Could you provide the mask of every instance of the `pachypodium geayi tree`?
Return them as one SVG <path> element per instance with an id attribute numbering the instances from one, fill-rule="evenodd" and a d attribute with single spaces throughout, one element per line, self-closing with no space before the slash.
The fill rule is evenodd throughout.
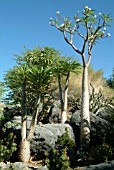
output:
<path id="1" fill-rule="evenodd" d="M 63 33 L 63 36 L 65 40 L 73 49 L 73 50 L 81 56 L 83 64 L 83 68 L 82 85 L 82 97 L 81 116 L 81 126 L 80 143 L 89 143 L 90 141 L 90 122 L 89 103 L 89 91 L 88 72 L 88 68 L 91 60 L 93 47 L 99 40 L 110 36 L 110 33 L 107 33 L 107 27 L 111 25 L 108 24 L 112 21 L 111 15 L 109 13 L 108 15 L 101 13 L 96 14 L 96 11 L 91 9 L 87 6 L 84 6 L 84 10 L 81 12 L 78 11 L 76 15 L 74 17 L 74 21 L 72 21 L 67 17 L 62 18 L 59 11 L 57 11 L 57 19 L 54 19 L 50 18 L 50 25 L 56 27 L 59 31 Z M 74 35 L 78 36 L 82 39 L 83 43 L 81 49 L 76 45 L 75 44 L 76 41 L 77 40 L 73 41 Z"/>
<path id="2" fill-rule="evenodd" d="M 14 95 L 16 92 L 17 97 L 16 101 L 20 102 L 21 106 L 21 116 L 22 120 L 21 135 L 21 142 L 19 148 L 19 157 L 20 161 L 24 162 L 28 162 L 30 158 L 30 142 L 34 134 L 35 127 L 41 104 L 43 98 L 49 93 L 50 89 L 50 84 L 53 78 L 52 76 L 52 72 L 50 68 L 51 64 L 53 63 L 53 59 L 56 54 L 55 50 L 51 48 L 46 47 L 43 49 L 36 48 L 33 50 L 28 50 L 22 55 L 24 56 L 18 56 L 17 61 L 18 66 L 14 66 L 11 70 L 9 70 L 5 76 L 5 81 L 7 86 Z M 31 112 L 32 118 L 30 126 L 28 133 L 27 132 L 27 108 L 28 104 L 30 109 L 33 104 L 34 110 L 33 108 L 33 112 Z"/>
<path id="3" fill-rule="evenodd" d="M 55 72 L 55 76 L 57 76 L 58 82 L 59 93 L 61 108 L 61 123 L 65 123 L 67 120 L 67 114 L 68 98 L 68 90 L 69 82 L 70 74 L 71 72 L 78 73 L 79 73 L 79 72 L 81 68 L 81 64 L 72 58 L 70 57 L 57 57 L 54 62 L 54 64 L 53 71 Z M 63 91 L 62 80 L 64 78 L 65 78 L 64 89 Z"/>

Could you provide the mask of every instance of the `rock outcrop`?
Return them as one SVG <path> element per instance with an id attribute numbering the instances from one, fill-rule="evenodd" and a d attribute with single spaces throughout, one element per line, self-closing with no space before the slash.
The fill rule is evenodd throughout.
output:
<path id="1" fill-rule="evenodd" d="M 96 144 L 102 144 L 103 142 L 103 141 L 111 145 L 112 146 L 114 146 L 114 125 L 109 122 L 108 121 L 104 119 L 99 117 L 92 113 L 90 113 L 91 123 L 91 143 L 95 145 Z M 80 127 L 81 118 L 80 115 L 81 115 L 80 110 L 76 110 L 78 111 L 74 112 L 71 118 L 71 122 L 76 124 L 76 125 Z"/>

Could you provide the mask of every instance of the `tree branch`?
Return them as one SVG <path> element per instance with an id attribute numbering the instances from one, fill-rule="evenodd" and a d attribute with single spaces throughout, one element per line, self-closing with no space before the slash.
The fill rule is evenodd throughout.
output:
<path id="1" fill-rule="evenodd" d="M 80 51 L 74 46 L 75 45 L 71 43 L 73 42 L 70 42 L 66 36 L 65 30 L 64 29 L 63 34 L 64 38 L 67 43 L 72 46 L 72 47 L 77 53 L 82 54 L 81 51 Z"/>
<path id="2" fill-rule="evenodd" d="M 86 31 L 87 29 L 86 35 L 86 39 L 84 36 L 84 43 L 82 49 L 82 55 L 84 53 L 86 46 L 86 44 L 88 40 L 88 27 L 86 23 Z"/>
<path id="3" fill-rule="evenodd" d="M 80 56 L 82 56 L 83 66 L 84 68 L 87 64 L 86 63 L 86 58 L 84 53 Z"/>

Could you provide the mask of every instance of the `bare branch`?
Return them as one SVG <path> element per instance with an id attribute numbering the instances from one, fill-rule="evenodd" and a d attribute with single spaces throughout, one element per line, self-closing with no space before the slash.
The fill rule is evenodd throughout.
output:
<path id="1" fill-rule="evenodd" d="M 85 40 L 86 39 L 81 33 L 77 32 L 80 37 L 81 37 Z"/>
<path id="2" fill-rule="evenodd" d="M 63 34 L 64 38 L 67 43 L 71 45 L 70 41 L 67 39 L 65 30 L 64 29 Z"/>
<path id="3" fill-rule="evenodd" d="M 72 44 L 73 35 L 74 34 L 70 33 L 70 44 Z"/>
<path id="4" fill-rule="evenodd" d="M 86 23 L 86 31 L 87 29 L 86 35 L 86 39 L 84 36 L 84 43 L 82 49 L 82 53 L 84 53 L 86 46 L 86 44 L 88 40 L 88 25 Z"/>
<path id="5" fill-rule="evenodd" d="M 73 40 L 69 41 L 67 37 L 66 38 L 66 33 L 64 29 L 63 34 L 64 38 L 66 42 L 72 46 L 72 47 L 77 53 L 82 54 L 81 51 L 80 51 L 73 45 L 71 41 Z"/>

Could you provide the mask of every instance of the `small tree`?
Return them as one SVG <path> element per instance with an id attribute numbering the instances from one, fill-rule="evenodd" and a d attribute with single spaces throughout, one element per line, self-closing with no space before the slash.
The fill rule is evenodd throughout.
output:
<path id="1" fill-rule="evenodd" d="M 0 100 L 4 99 L 3 98 L 3 94 L 5 93 L 4 83 L 2 82 L 0 82 Z"/>
<path id="2" fill-rule="evenodd" d="M 35 49 L 32 51 L 30 50 L 25 52 L 24 56 L 18 56 L 17 61 L 18 65 L 20 66 L 14 66 L 13 69 L 9 70 L 5 76 L 5 80 L 8 88 L 14 93 L 18 91 L 15 89 L 19 89 L 19 93 L 18 96 L 20 96 L 21 110 L 21 125 L 22 123 L 21 130 L 21 141 L 19 149 L 19 157 L 20 161 L 24 162 L 28 162 L 30 158 L 30 142 L 33 137 L 38 114 L 42 98 L 43 98 L 48 94 L 50 86 L 50 84 L 53 78 L 52 77 L 52 72 L 50 68 L 51 63 L 55 54 L 55 50 L 47 48 L 43 49 Z M 34 110 L 32 114 L 32 119 L 31 121 L 30 128 L 27 135 L 27 103 L 31 102 L 30 96 L 34 102 Z"/>
<path id="3" fill-rule="evenodd" d="M 74 60 L 72 59 L 74 58 L 68 57 L 61 57 L 60 59 L 58 56 L 54 63 L 54 66 L 53 71 L 54 71 L 56 76 L 57 76 L 58 81 L 59 93 L 60 98 L 61 110 L 61 123 L 65 123 L 65 122 L 67 119 L 67 114 L 68 98 L 68 90 L 69 82 L 70 74 L 71 72 L 78 73 L 81 67 L 81 64 Z M 62 87 L 62 78 L 65 78 L 64 90 Z"/>
<path id="4" fill-rule="evenodd" d="M 90 122 L 89 103 L 89 91 L 88 72 L 88 67 L 89 67 L 92 55 L 92 51 L 93 47 L 96 43 L 98 41 L 103 38 L 110 36 L 109 32 L 107 35 L 107 31 L 106 27 L 110 26 L 108 23 L 112 21 L 110 14 L 106 15 L 107 14 L 98 13 L 100 14 L 96 15 L 94 10 L 92 10 L 87 6 L 85 6 L 81 16 L 78 10 L 77 14 L 74 17 L 74 23 L 67 17 L 62 18 L 59 11 L 57 11 L 57 19 L 53 20 L 54 19 L 50 18 L 50 24 L 51 26 L 55 26 L 59 31 L 63 33 L 63 36 L 65 40 L 73 49 L 76 53 L 80 54 L 82 59 L 83 65 L 82 87 L 82 97 L 81 116 L 81 129 L 80 142 L 83 143 L 89 143 L 90 139 Z M 76 33 L 83 41 L 83 44 L 81 50 L 77 48 L 78 47 L 74 45 L 73 38 Z M 86 58 L 86 53 L 88 56 L 88 58 Z"/>
<path id="5" fill-rule="evenodd" d="M 112 74 L 108 80 L 107 81 L 110 88 L 114 89 L 114 67 L 112 70 Z"/>

